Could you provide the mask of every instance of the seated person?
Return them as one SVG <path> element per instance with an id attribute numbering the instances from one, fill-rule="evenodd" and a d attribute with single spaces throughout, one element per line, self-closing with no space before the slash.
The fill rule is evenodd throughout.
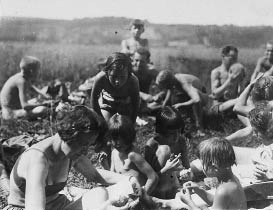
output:
<path id="1" fill-rule="evenodd" d="M 244 191 L 237 177 L 233 173 L 231 169 L 232 165 L 236 164 L 234 151 L 231 145 L 227 140 L 219 138 L 213 138 L 204 141 L 200 143 L 199 148 L 199 152 L 203 170 L 207 177 L 216 177 L 219 184 L 216 189 L 215 194 L 210 193 L 202 188 L 197 184 L 193 182 L 189 182 L 184 184 L 184 188 L 178 196 L 181 200 L 189 206 L 189 209 L 195 210 L 200 209 L 195 202 L 191 197 L 191 192 L 193 192 L 200 196 L 210 207 L 209 209 L 216 210 L 223 209 L 232 210 L 236 209 L 245 210 L 247 209 L 246 197 L 245 196 Z"/>
<path id="2" fill-rule="evenodd" d="M 203 129 L 203 108 L 207 103 L 207 96 L 205 92 L 205 87 L 202 85 L 200 80 L 196 77 L 192 75 L 187 74 L 177 73 L 173 75 L 170 71 L 165 70 L 158 73 L 156 80 L 156 84 L 161 88 L 167 90 L 166 96 L 163 103 L 163 106 L 168 105 L 172 105 L 173 107 L 178 109 L 187 106 L 191 106 L 192 108 L 195 121 L 195 124 L 197 128 L 197 135 L 204 136 Z"/>
<path id="3" fill-rule="evenodd" d="M 105 195 L 85 198 L 88 194 L 84 194 L 82 198 L 72 202 L 64 195 L 59 193 L 66 185 L 69 172 L 72 166 L 86 177 L 88 181 L 92 181 L 104 184 L 114 184 L 120 181 L 128 180 L 128 177 L 108 171 L 95 169 L 92 165 L 90 160 L 85 156 L 81 154 L 83 149 L 87 148 L 91 145 L 95 145 L 100 141 L 107 129 L 105 121 L 97 113 L 85 106 L 77 106 L 64 109 L 57 114 L 56 126 L 57 134 L 35 144 L 28 149 L 17 159 L 10 176 L 10 192 L 7 205 L 4 210 L 40 210 L 44 209 L 49 210 L 82 210 L 85 205 L 84 201 L 92 199 L 94 203 L 98 203 L 102 200 L 105 200 Z M 103 193 L 100 188 L 95 190 Z M 110 204 L 106 201 L 105 205 Z"/>
<path id="4" fill-rule="evenodd" d="M 145 29 L 144 28 L 144 23 L 142 20 L 138 19 L 134 19 L 130 24 L 130 28 L 131 38 L 123 40 L 121 43 L 121 52 L 129 55 L 133 55 L 136 50 L 141 47 L 146 48 L 148 51 L 149 49 L 149 44 L 147 39 L 141 38 L 141 36 Z"/>
<path id="5" fill-rule="evenodd" d="M 104 71 L 99 73 L 96 78 L 91 94 L 91 107 L 108 121 L 115 113 L 123 114 L 129 117 L 133 123 L 135 123 L 137 115 L 139 108 L 140 97 L 139 96 L 139 85 L 137 77 L 132 73 L 132 67 L 130 59 L 126 54 L 117 52 L 108 57 Z"/>
<path id="6" fill-rule="evenodd" d="M 253 73 L 251 77 L 251 81 L 252 81 L 256 78 L 259 73 L 263 73 L 266 72 L 266 76 L 273 76 L 273 68 L 272 70 L 273 62 L 273 41 L 270 41 L 266 43 L 265 55 L 259 58 L 257 62 L 256 66 Z"/>
<path id="7" fill-rule="evenodd" d="M 184 124 L 183 120 L 179 111 L 172 107 L 166 106 L 158 113 L 157 112 L 155 127 L 156 125 L 156 136 L 148 140 L 145 147 L 145 158 L 152 167 L 159 175 L 159 182 L 156 187 L 152 195 L 159 198 L 166 199 L 170 199 L 174 198 L 177 191 L 180 186 L 178 178 L 178 172 L 184 168 L 188 169 L 190 166 L 188 156 L 188 150 L 186 140 L 180 133 L 183 132 Z M 171 155 L 177 155 L 172 161 L 171 159 Z"/>
<path id="8" fill-rule="evenodd" d="M 136 136 L 136 132 L 133 124 L 128 117 L 123 115 L 115 114 L 110 119 L 108 123 L 109 131 L 109 135 L 112 141 L 113 149 L 111 155 L 111 171 L 130 176 L 136 177 L 142 187 L 143 185 L 145 190 L 150 195 L 153 191 L 158 181 L 158 177 L 152 168 L 140 154 L 136 149 L 133 144 L 135 140 Z"/>
<path id="9" fill-rule="evenodd" d="M 250 111 L 261 104 L 265 103 L 264 102 L 273 100 L 273 77 L 271 76 L 263 76 L 263 74 L 260 74 L 259 76 L 255 78 L 256 79 L 250 82 L 250 83 L 241 94 L 238 99 L 233 109 L 233 111 L 240 115 L 244 117 L 248 117 Z M 249 125 L 228 136 L 226 139 L 231 141 L 240 139 L 244 138 L 249 135 L 251 135 L 253 130 L 249 122 Z"/>
<path id="10" fill-rule="evenodd" d="M 210 108 L 210 112 L 217 115 L 231 108 L 235 105 L 237 98 L 243 90 L 243 84 L 242 82 L 245 76 L 245 70 L 243 66 L 239 63 L 235 64 L 237 61 L 238 53 L 238 49 L 233 46 L 225 46 L 222 50 L 222 64 L 218 67 L 212 70 L 211 75 L 211 89 L 212 93 L 211 96 L 213 99 L 212 107 Z"/>
<path id="11" fill-rule="evenodd" d="M 42 117 L 46 114 L 48 109 L 42 104 L 34 104 L 28 103 L 27 96 L 30 90 L 33 89 L 32 84 L 37 78 L 39 71 L 41 63 L 37 58 L 30 56 L 26 56 L 21 59 L 20 65 L 20 72 L 10 77 L 5 83 L 1 91 L 0 98 L 2 110 L 2 116 L 5 120 L 21 118 L 34 119 L 38 117 Z"/>

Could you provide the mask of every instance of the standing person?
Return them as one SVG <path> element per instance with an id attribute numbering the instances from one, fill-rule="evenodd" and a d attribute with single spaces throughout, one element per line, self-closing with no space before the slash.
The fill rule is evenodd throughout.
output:
<path id="1" fill-rule="evenodd" d="M 121 52 L 124 53 L 125 53 L 131 56 L 138 48 L 142 47 L 147 49 L 148 51 L 149 49 L 149 44 L 147 39 L 143 38 L 141 38 L 141 36 L 145 29 L 144 28 L 144 23 L 142 20 L 138 19 L 134 19 L 130 24 L 129 29 L 130 29 L 131 37 L 128 39 L 123 40 L 121 43 Z"/>
<path id="2" fill-rule="evenodd" d="M 173 75 L 171 71 L 165 70 L 164 71 L 160 71 L 156 79 L 156 84 L 161 88 L 167 90 L 165 98 L 163 104 L 163 106 L 170 104 L 175 108 L 179 109 L 180 108 L 190 106 L 192 107 L 195 123 L 197 130 L 197 135 L 204 136 L 203 129 L 204 129 L 203 118 L 203 108 L 207 103 L 207 96 L 205 92 L 205 87 L 202 85 L 200 79 L 192 75 L 188 74 L 177 73 Z"/>
<path id="3" fill-rule="evenodd" d="M 123 115 L 115 114 L 110 119 L 108 123 L 109 130 L 109 134 L 113 145 L 113 149 L 111 155 L 111 171 L 116 172 L 121 174 L 130 175 L 136 177 L 142 187 L 143 185 L 145 190 L 148 194 L 151 194 L 157 184 L 158 178 L 157 174 L 155 173 L 153 169 L 146 161 L 137 150 L 134 146 L 133 143 L 136 137 L 136 132 L 133 124 L 130 119 Z"/>
<path id="4" fill-rule="evenodd" d="M 266 72 L 266 75 L 273 75 L 272 73 L 273 69 L 272 70 L 273 62 L 273 41 L 270 41 L 266 43 L 265 55 L 259 58 L 257 62 L 256 66 L 253 73 L 251 77 L 251 81 L 253 81 L 257 76 L 260 72 L 262 73 Z"/>
<path id="5" fill-rule="evenodd" d="M 211 75 L 211 87 L 213 102 L 212 106 L 210 109 L 211 113 L 215 114 L 219 114 L 231 108 L 235 105 L 237 98 L 243 90 L 243 84 L 242 82 L 245 76 L 245 72 L 244 67 L 240 64 L 237 63 L 233 68 L 230 67 L 237 62 L 238 53 L 238 49 L 236 47 L 227 45 L 223 48 L 221 53 L 222 57 L 222 64 L 218 67 L 212 70 Z"/>
<path id="6" fill-rule="evenodd" d="M 139 93 L 139 85 L 138 80 L 134 74 L 132 74 L 132 67 L 130 59 L 126 54 L 117 52 L 108 57 L 108 58 L 103 72 L 99 73 L 96 77 L 93 88 L 91 94 L 91 105 L 94 110 L 102 116 L 103 116 L 107 122 L 115 113 L 123 114 L 129 117 L 133 123 L 135 123 L 139 107 L 140 100 Z"/>
<path id="7" fill-rule="evenodd" d="M 2 116 L 5 120 L 21 118 L 34 119 L 38 117 L 43 117 L 47 112 L 47 107 L 42 104 L 32 104 L 28 102 L 27 97 L 28 94 L 31 89 L 39 93 L 36 88 L 33 88 L 33 83 L 37 78 L 40 69 L 41 63 L 36 57 L 26 56 L 21 59 L 20 64 L 20 72 L 10 77 L 5 83 L 2 89 L 0 94 L 0 98 L 2 110 Z"/>
<path id="8" fill-rule="evenodd" d="M 217 177 L 219 184 L 214 195 L 210 193 L 199 187 L 199 185 L 193 182 L 188 182 L 184 184 L 184 191 L 181 191 L 179 195 L 180 199 L 189 206 L 189 209 L 194 210 L 200 209 L 191 198 L 191 192 L 192 190 L 204 200 L 211 207 L 208 209 L 216 210 L 223 209 L 232 210 L 236 209 L 241 210 L 247 210 L 246 198 L 242 187 L 237 177 L 233 173 L 231 169 L 232 165 L 236 164 L 235 159 L 235 154 L 230 142 L 224 139 L 218 138 L 211 138 L 213 139 L 206 140 L 200 143 L 199 148 L 200 157 L 204 173 L 209 177 Z"/>
<path id="9" fill-rule="evenodd" d="M 127 178 L 122 175 L 103 170 L 96 170 L 92 165 L 89 159 L 81 154 L 82 150 L 91 145 L 95 145 L 105 133 L 107 128 L 105 121 L 96 113 L 92 110 L 84 106 L 75 106 L 59 113 L 58 112 L 56 125 L 57 129 L 57 134 L 42 141 L 32 146 L 28 149 L 19 157 L 12 170 L 10 178 L 10 194 L 8 200 L 8 205 L 4 210 L 82 210 L 84 205 L 83 200 L 89 200 L 84 197 L 74 202 L 70 202 L 65 195 L 59 193 L 66 185 L 70 168 L 72 166 L 86 177 L 88 181 L 93 181 L 105 184 L 106 183 L 113 184 L 119 181 Z M 96 198 L 91 197 L 95 203 L 100 203 Z M 97 195 L 98 199 L 105 200 L 103 195 L 100 199 Z M 103 190 L 94 189 L 102 193 Z"/>
<path id="10" fill-rule="evenodd" d="M 180 185 L 177 172 L 184 168 L 188 169 L 190 166 L 188 156 L 188 150 L 185 137 L 181 136 L 181 132 L 183 132 L 184 124 L 183 120 L 179 111 L 172 107 L 166 106 L 157 114 L 156 119 L 156 136 L 148 140 L 145 147 L 145 158 L 152 167 L 159 175 L 159 182 L 156 187 L 154 191 L 153 196 L 163 199 L 173 199 Z M 176 156 L 172 161 L 172 155 Z"/>

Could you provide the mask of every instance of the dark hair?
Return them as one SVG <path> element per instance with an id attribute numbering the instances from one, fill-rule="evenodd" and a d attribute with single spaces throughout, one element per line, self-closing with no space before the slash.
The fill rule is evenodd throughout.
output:
<path id="1" fill-rule="evenodd" d="M 131 21 L 129 26 L 132 27 L 133 25 L 140 26 L 144 27 L 144 21 L 143 21 L 139 19 L 135 19 Z"/>
<path id="2" fill-rule="evenodd" d="M 271 111 L 268 105 L 268 102 L 266 101 L 262 101 L 260 102 L 255 104 L 256 107 L 249 112 L 249 118 L 251 126 L 257 131 L 262 133 L 264 134 L 267 132 L 269 125 L 270 120 L 271 122 L 272 116 Z"/>
<path id="3" fill-rule="evenodd" d="M 105 65 L 104 71 L 105 71 L 108 77 L 109 72 L 112 68 L 121 69 L 123 69 L 127 67 L 128 73 L 128 78 L 132 73 L 132 66 L 130 57 L 127 54 L 119 52 L 115 52 L 107 58 Z"/>
<path id="4" fill-rule="evenodd" d="M 163 134 L 169 130 L 173 130 L 180 129 L 184 130 L 184 122 L 182 118 L 181 113 L 176 109 L 172 107 L 166 106 L 161 109 L 156 116 L 156 120 L 155 127 L 157 133 L 161 133 Z"/>
<path id="5" fill-rule="evenodd" d="M 57 131 L 63 141 L 67 142 L 70 141 L 74 141 L 80 133 L 96 132 L 100 133 L 96 141 L 96 143 L 102 143 L 104 139 L 104 136 L 107 130 L 107 125 L 104 119 L 100 116 L 93 110 L 85 106 L 81 105 L 76 105 L 78 106 L 71 107 L 65 110 L 63 110 L 57 113 L 56 120 L 56 125 Z M 80 139 L 77 140 L 80 141 Z"/>
<path id="6" fill-rule="evenodd" d="M 199 155 L 202 162 L 202 164 L 205 170 L 209 167 L 215 165 L 220 168 L 225 168 L 230 167 L 235 164 L 236 164 L 235 154 L 232 146 L 230 142 L 227 140 L 223 138 L 219 137 L 215 137 L 204 141 L 200 143 L 198 148 L 199 150 Z"/>
<path id="7" fill-rule="evenodd" d="M 231 52 L 229 51 L 233 51 L 237 53 L 238 53 L 238 50 L 235 46 L 231 45 L 227 45 L 223 47 L 221 51 L 221 54 L 225 56 L 229 54 Z"/>
<path id="8" fill-rule="evenodd" d="M 254 85 L 254 86 L 251 92 L 252 99 L 254 102 L 264 100 L 269 100 L 267 101 L 273 100 L 273 77 L 271 76 L 266 76 L 258 79 Z"/>
<path id="9" fill-rule="evenodd" d="M 114 114 L 109 120 L 108 124 L 109 130 L 109 134 L 113 141 L 115 141 L 120 137 L 121 137 L 127 145 L 132 145 L 132 144 L 135 140 L 136 136 L 136 132 L 134 126 L 132 122 L 127 116 L 118 114 Z"/>
<path id="10" fill-rule="evenodd" d="M 147 63 L 150 59 L 150 57 L 151 55 L 149 50 L 143 47 L 141 47 L 139 48 L 134 52 L 140 54 L 141 56 L 145 56 L 146 58 Z"/>
<path id="11" fill-rule="evenodd" d="M 160 71 L 157 76 L 156 79 L 157 84 L 162 87 L 169 89 L 174 85 L 174 76 L 172 72 L 168 70 L 162 70 L 164 71 Z"/>

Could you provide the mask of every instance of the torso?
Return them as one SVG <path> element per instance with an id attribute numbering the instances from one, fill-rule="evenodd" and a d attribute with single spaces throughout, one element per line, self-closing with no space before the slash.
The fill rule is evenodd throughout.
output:
<path id="1" fill-rule="evenodd" d="M 232 83 L 229 87 L 220 98 L 216 98 L 215 101 L 216 103 L 226 101 L 238 97 L 238 89 L 239 83 L 237 82 L 236 84 Z M 213 70 L 214 71 L 217 73 L 217 79 L 219 82 L 219 83 L 218 87 L 222 86 L 228 78 L 229 74 L 230 73 L 226 70 L 225 70 L 223 66 L 219 66 L 219 67 Z"/>
<path id="2" fill-rule="evenodd" d="M 273 65 L 272 61 L 271 63 L 270 60 L 265 56 L 263 57 L 261 57 L 258 62 L 260 62 L 261 68 L 261 72 L 265 72 L 269 70 Z"/>
<path id="3" fill-rule="evenodd" d="M 135 176 L 142 186 L 145 185 L 146 181 L 146 179 L 144 175 L 140 172 L 136 166 L 128 157 L 128 155 L 122 154 L 117 150 L 115 149 L 113 149 L 112 154 L 112 163 L 114 164 L 113 168 L 114 172 L 130 176 Z"/>
<path id="4" fill-rule="evenodd" d="M 125 40 L 127 48 L 127 49 L 130 53 L 131 54 L 132 54 L 138 49 L 141 47 L 146 48 L 148 50 L 149 50 L 148 43 L 147 39 L 143 39 L 141 38 L 138 40 L 136 40 L 132 38 Z"/>
<path id="5" fill-rule="evenodd" d="M 1 105 L 2 107 L 14 110 L 16 109 L 20 109 L 22 108 L 21 105 L 19 95 L 18 83 L 20 79 L 21 81 L 19 82 L 26 82 L 24 78 L 18 73 L 9 78 L 4 85 L 1 91 L 0 102 L 1 100 Z"/>

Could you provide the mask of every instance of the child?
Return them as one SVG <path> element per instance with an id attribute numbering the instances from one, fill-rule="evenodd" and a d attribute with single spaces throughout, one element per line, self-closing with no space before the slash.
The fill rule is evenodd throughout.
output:
<path id="1" fill-rule="evenodd" d="M 165 70 L 159 73 L 156 79 L 156 84 L 160 87 L 167 90 L 166 96 L 163 103 L 163 106 L 170 104 L 175 108 L 179 109 L 179 108 L 188 106 L 192 106 L 193 114 L 194 114 L 195 122 L 197 129 L 197 135 L 204 136 L 203 129 L 203 108 L 207 102 L 207 96 L 205 93 L 205 87 L 202 85 L 200 80 L 196 77 L 192 75 L 178 73 L 174 75 L 169 71 Z"/>
<path id="2" fill-rule="evenodd" d="M 135 150 L 133 143 L 136 137 L 136 134 L 133 123 L 130 120 L 130 119 L 123 115 L 115 114 L 110 119 L 108 124 L 109 128 L 109 135 L 112 141 L 113 147 L 111 158 L 111 171 L 136 177 L 141 185 L 144 186 L 148 194 L 152 193 L 157 183 L 158 179 L 157 175 L 152 168 L 139 153 Z"/>
<path id="3" fill-rule="evenodd" d="M 125 53 L 131 56 L 139 47 L 147 48 L 145 49 L 149 50 L 149 44 L 147 39 L 145 39 L 141 38 L 141 35 L 144 31 L 144 23 L 142 20 L 138 19 L 134 19 L 131 23 L 130 26 L 131 38 L 127 39 L 122 41 L 121 46 L 121 52 Z"/>
<path id="4" fill-rule="evenodd" d="M 94 110 L 105 118 L 107 122 L 113 114 L 117 113 L 122 114 L 128 116 L 132 121 L 134 123 L 136 119 L 140 101 L 139 94 L 139 87 L 138 80 L 134 74 L 132 74 L 132 68 L 130 58 L 126 54 L 117 52 L 108 57 L 103 73 L 101 71 L 96 77 L 93 88 L 91 94 L 91 105 Z M 100 97 L 100 103 L 98 102 Z"/>
<path id="5" fill-rule="evenodd" d="M 21 59 L 20 66 L 21 71 L 8 79 L 1 90 L 1 94 L 0 98 L 2 110 L 2 117 L 6 120 L 10 119 L 25 118 L 35 118 L 44 116 L 47 112 L 47 108 L 41 104 L 32 104 L 27 101 L 27 96 L 31 88 L 37 92 L 35 88 L 32 87 L 32 83 L 36 80 L 38 75 L 41 63 L 37 58 L 30 56 L 26 56 Z"/>
<path id="6" fill-rule="evenodd" d="M 204 200 L 207 204 L 211 206 L 210 209 L 228 209 L 232 210 L 237 209 L 247 209 L 245 193 L 239 181 L 232 171 L 231 166 L 235 164 L 235 154 L 233 149 L 231 145 L 227 140 L 219 138 L 213 138 L 204 141 L 200 143 L 199 148 L 200 157 L 202 164 L 204 173 L 209 177 L 217 177 L 219 184 L 216 190 L 215 195 L 211 194 L 203 189 L 193 182 L 189 182 L 184 184 L 185 190 L 180 192 L 179 196 L 182 201 L 188 205 L 190 209 L 199 209 L 194 202 L 191 197 L 191 192 L 192 190 Z"/>
<path id="7" fill-rule="evenodd" d="M 179 183 L 176 172 L 182 169 L 182 164 L 187 170 L 190 166 L 189 163 L 187 146 L 185 138 L 181 136 L 181 131 L 183 131 L 184 125 L 183 120 L 179 111 L 172 107 L 166 106 L 157 114 L 156 119 L 156 131 L 157 135 L 153 138 L 148 140 L 146 144 L 145 151 L 145 158 L 155 171 L 159 173 L 159 182 L 153 194 L 153 196 L 164 199 L 169 199 L 174 198 L 175 195 L 179 186 Z M 170 160 L 171 154 L 178 155 L 172 160 Z"/>

